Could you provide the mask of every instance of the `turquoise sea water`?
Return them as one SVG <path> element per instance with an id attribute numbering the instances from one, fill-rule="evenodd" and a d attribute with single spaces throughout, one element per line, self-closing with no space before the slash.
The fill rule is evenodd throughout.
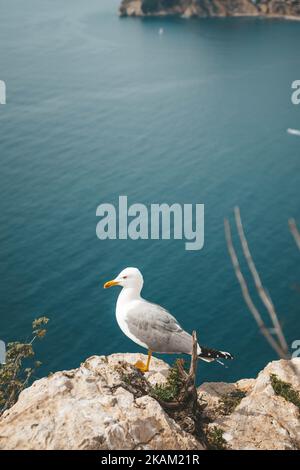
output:
<path id="1" fill-rule="evenodd" d="M 113 307 L 119 290 L 103 291 L 102 284 L 128 265 L 140 267 L 145 278 L 144 296 L 169 309 L 189 332 L 196 327 L 200 341 L 206 345 L 231 351 L 237 358 L 227 369 L 216 364 L 200 366 L 199 380 L 231 380 L 256 374 L 275 355 L 260 335 L 244 304 L 228 255 L 224 238 L 223 217 L 232 215 L 233 205 L 240 205 L 248 238 L 257 266 L 279 312 L 289 344 L 300 337 L 300 293 L 295 287 L 300 278 L 299 253 L 288 229 L 287 219 L 294 216 L 300 224 L 299 189 L 300 138 L 286 134 L 287 127 L 300 128 L 300 107 L 291 105 L 291 82 L 300 78 L 300 23 L 251 19 L 182 20 L 178 19 L 120 19 L 116 15 L 118 0 L 31 0 L 0 1 L 0 78 L 7 84 L 7 106 L 0 106 L 0 212 L 1 220 L 0 243 L 0 338 L 6 340 L 26 338 L 33 318 L 45 314 L 51 318 L 48 337 L 37 346 L 38 356 L 44 364 L 39 374 L 75 367 L 89 355 L 142 350 L 121 333 L 116 324 Z M 99 241 L 96 236 L 96 207 L 103 202 L 116 203 L 120 194 L 128 195 L 129 203 L 205 203 L 205 243 L 203 251 L 185 252 L 183 241 Z M 253 289 L 254 300 L 261 305 Z"/>

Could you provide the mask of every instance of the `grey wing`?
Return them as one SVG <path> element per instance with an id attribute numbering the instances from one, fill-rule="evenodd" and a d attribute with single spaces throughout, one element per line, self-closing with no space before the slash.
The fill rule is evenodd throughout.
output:
<path id="1" fill-rule="evenodd" d="M 175 318 L 166 310 L 158 305 L 145 302 L 134 307 L 126 313 L 126 322 L 130 333 L 144 343 L 151 351 L 161 353 L 183 353 L 190 354 L 192 347 L 192 336 L 183 330 Z"/>

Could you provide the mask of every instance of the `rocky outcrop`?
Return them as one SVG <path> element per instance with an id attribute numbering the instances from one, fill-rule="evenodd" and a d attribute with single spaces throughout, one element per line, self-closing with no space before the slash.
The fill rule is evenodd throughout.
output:
<path id="1" fill-rule="evenodd" d="M 199 399 L 206 402 L 207 406 L 204 411 L 210 422 L 208 428 L 212 430 L 219 430 L 222 434 L 226 448 L 238 450 L 300 450 L 300 409 L 287 398 L 277 395 L 272 384 L 272 377 L 276 377 L 285 384 L 291 385 L 292 389 L 298 393 L 300 405 L 300 359 L 293 359 L 293 361 L 287 361 L 283 360 L 270 363 L 258 376 L 257 379 L 242 380 L 234 384 L 214 383 L 203 384 L 198 391 Z"/>
<path id="2" fill-rule="evenodd" d="M 148 383 L 149 389 L 156 384 L 164 384 L 170 368 L 163 361 L 153 358 L 151 371 L 143 376 L 131 365 L 139 359 L 146 360 L 145 356 L 138 354 L 115 354 L 110 356 L 94 356 L 86 360 L 77 370 L 59 372 L 37 381 L 30 387 L 22 392 L 17 403 L 0 418 L 0 449 L 154 449 L 184 449 L 201 450 L 207 445 L 213 448 L 252 449 L 300 449 L 300 415 L 299 411 L 300 393 L 300 360 L 271 362 L 255 379 L 242 380 L 234 384 L 216 383 L 206 383 L 198 388 L 198 397 L 202 411 L 201 424 L 206 440 L 201 440 L 188 432 L 164 410 L 157 400 L 152 397 L 140 384 Z M 279 383 L 279 389 L 274 388 L 274 376 Z"/>
<path id="3" fill-rule="evenodd" d="M 133 393 L 127 390 L 130 375 L 132 371 L 130 364 L 134 363 L 139 359 L 143 359 L 142 355 L 126 355 L 117 354 L 107 357 L 90 357 L 76 370 L 59 372 L 37 381 L 29 388 L 22 392 L 17 403 L 4 414 L 0 422 L 0 449 L 84 449 L 117 449 L 121 450 L 138 449 L 202 449 L 201 444 L 192 436 L 183 431 L 163 410 L 156 400 L 148 396 L 139 396 L 138 389 L 133 389 Z M 146 375 L 151 383 L 159 383 L 164 380 L 168 372 L 168 365 L 155 358 L 152 363 L 152 371 Z"/>
<path id="4" fill-rule="evenodd" d="M 215 17 L 238 16 L 256 16 L 277 17 L 291 19 L 296 19 L 300 17 L 300 2 L 297 0 L 206 0 L 122 0 L 119 11 L 121 16 L 151 16 L 174 15 L 185 17 Z"/>

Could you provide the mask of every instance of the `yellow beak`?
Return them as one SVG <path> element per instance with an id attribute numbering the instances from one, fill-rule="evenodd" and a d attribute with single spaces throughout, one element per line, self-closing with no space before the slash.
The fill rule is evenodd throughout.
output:
<path id="1" fill-rule="evenodd" d="M 113 280 L 106 282 L 103 287 L 106 289 L 107 288 L 109 288 L 113 286 L 119 285 L 119 282 L 114 280 Z"/>

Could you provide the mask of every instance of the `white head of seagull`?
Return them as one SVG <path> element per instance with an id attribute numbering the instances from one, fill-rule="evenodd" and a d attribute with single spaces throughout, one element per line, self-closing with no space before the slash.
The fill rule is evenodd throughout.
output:
<path id="1" fill-rule="evenodd" d="M 119 295 L 116 306 L 116 316 L 118 324 L 123 333 L 138 345 L 148 349 L 148 359 L 146 365 L 141 361 L 137 361 L 135 366 L 143 372 L 147 372 L 149 368 L 152 352 L 171 354 L 191 354 L 192 350 L 192 336 L 184 330 L 173 316 L 164 308 L 151 302 L 147 301 L 140 296 L 143 285 L 143 276 L 137 268 L 129 267 L 125 269 L 114 279 L 105 283 L 103 288 L 108 288 L 114 286 L 119 286 L 123 287 Z M 232 357 L 229 353 L 202 347 L 198 344 L 198 358 L 208 362 L 221 358 L 232 359 Z"/>
<path id="2" fill-rule="evenodd" d="M 144 281 L 141 273 L 138 268 L 132 267 L 127 267 L 119 273 L 117 277 L 111 281 L 104 284 L 104 288 L 108 288 L 112 286 L 120 286 L 126 289 L 133 289 L 139 293 L 141 292 L 143 285 Z"/>

